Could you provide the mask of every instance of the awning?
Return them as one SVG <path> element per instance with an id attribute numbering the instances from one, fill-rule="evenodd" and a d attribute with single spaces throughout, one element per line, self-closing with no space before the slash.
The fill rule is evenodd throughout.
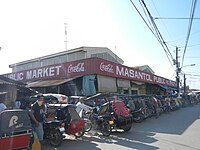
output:
<path id="1" fill-rule="evenodd" d="M 116 82 L 116 78 L 110 77 L 109 76 L 97 75 L 98 85 L 98 91 L 101 92 L 116 92 L 117 90 Z"/>
<path id="2" fill-rule="evenodd" d="M 169 90 L 171 88 L 167 87 L 169 86 L 159 85 L 160 87 L 166 90 Z"/>
<path id="3" fill-rule="evenodd" d="M 177 88 L 170 87 L 171 90 L 177 90 Z"/>
<path id="4" fill-rule="evenodd" d="M 73 80 L 79 77 L 75 77 L 73 78 L 64 79 L 50 80 L 43 80 L 31 82 L 27 83 L 27 86 L 25 87 L 44 87 L 55 86 L 60 85 Z"/>
<path id="5" fill-rule="evenodd" d="M 143 82 L 131 81 L 133 83 L 137 85 L 143 85 L 145 83 Z"/>
<path id="6" fill-rule="evenodd" d="M 177 90 L 177 88 L 173 87 L 166 86 L 162 85 L 159 85 L 160 87 L 166 90 Z"/>
<path id="7" fill-rule="evenodd" d="M 117 82 L 117 86 L 119 87 L 130 88 L 131 87 L 130 84 L 130 80 L 120 79 L 118 77 Z"/>

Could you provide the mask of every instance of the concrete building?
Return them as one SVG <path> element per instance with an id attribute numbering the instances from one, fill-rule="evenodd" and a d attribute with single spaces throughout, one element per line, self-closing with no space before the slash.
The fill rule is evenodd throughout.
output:
<path id="1" fill-rule="evenodd" d="M 161 94 L 165 92 L 167 88 L 169 89 L 174 87 L 177 85 L 174 81 L 155 75 L 152 69 L 148 66 L 133 67 L 123 66 L 123 60 L 116 55 L 110 50 L 108 48 L 100 47 L 81 47 L 74 49 L 70 50 L 49 55 L 25 61 L 10 65 L 9 67 L 12 68 L 12 73 L 4 75 L 15 80 L 21 81 L 26 83 L 28 87 L 34 88 L 40 92 L 45 93 L 53 92 L 54 93 L 60 93 L 68 95 L 83 95 L 87 96 L 95 94 L 101 92 L 115 92 L 127 94 Z"/>

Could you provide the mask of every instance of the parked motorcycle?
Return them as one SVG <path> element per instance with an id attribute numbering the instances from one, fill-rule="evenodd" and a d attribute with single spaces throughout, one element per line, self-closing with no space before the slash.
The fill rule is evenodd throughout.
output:
<path id="1" fill-rule="evenodd" d="M 65 130 L 64 127 L 63 127 L 61 122 L 57 120 L 53 120 L 55 121 L 46 121 L 43 123 L 44 135 L 44 139 L 47 139 L 50 144 L 51 145 L 55 147 L 59 147 L 62 143 L 63 139 L 63 134 Z"/>
<path id="2" fill-rule="evenodd" d="M 112 131 L 111 126 L 114 123 L 108 119 L 110 117 L 103 115 L 102 115 L 95 113 L 97 111 L 92 110 L 88 112 L 85 112 L 83 116 L 85 121 L 85 126 L 84 128 L 86 132 L 89 132 L 93 127 L 93 129 L 101 132 L 104 136 L 108 136 L 110 135 Z"/>
<path id="3" fill-rule="evenodd" d="M 141 123 L 145 118 L 144 117 L 144 112 L 142 108 L 141 108 L 136 100 L 129 100 L 127 106 L 127 107 L 129 111 L 132 115 L 132 117 L 133 121 L 137 123 Z"/>

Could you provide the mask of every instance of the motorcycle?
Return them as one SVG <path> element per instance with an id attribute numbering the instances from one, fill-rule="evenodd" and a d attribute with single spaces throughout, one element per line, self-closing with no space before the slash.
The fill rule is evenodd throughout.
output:
<path id="1" fill-rule="evenodd" d="M 97 119 L 99 115 L 99 119 L 96 120 L 100 120 L 100 123 L 102 119 L 106 124 L 107 129 L 108 131 L 106 132 L 112 132 L 113 129 L 121 129 L 125 131 L 123 132 L 127 132 L 130 131 L 132 127 L 133 119 L 132 115 L 129 113 L 128 109 L 125 104 L 125 102 L 120 99 L 118 101 L 117 95 L 110 93 L 112 94 L 104 94 L 98 93 L 100 94 L 97 94 L 88 98 L 87 97 L 87 101 L 94 101 L 95 99 L 102 98 L 106 99 L 108 101 L 101 105 L 101 106 L 96 117 Z"/>
<path id="2" fill-rule="evenodd" d="M 84 127 L 85 124 L 84 119 L 80 118 L 79 114 L 76 111 L 76 105 L 70 104 L 49 104 L 48 107 L 48 111 L 49 115 L 47 116 L 51 116 L 53 113 L 53 118 L 57 118 L 55 119 L 58 120 L 63 124 L 64 128 L 64 133 L 68 134 L 69 135 L 73 135 L 77 138 L 81 137 L 85 134 Z"/>
<path id="3" fill-rule="evenodd" d="M 111 125 L 113 124 L 108 118 L 108 116 L 100 115 L 99 113 L 95 113 L 94 109 L 90 110 L 92 111 L 87 112 L 86 111 L 84 115 L 83 116 L 85 121 L 85 125 L 84 128 L 86 132 L 88 132 L 93 128 L 98 131 L 102 133 L 105 136 L 110 136 L 110 135 L 112 131 Z"/>
<path id="4" fill-rule="evenodd" d="M 55 121 L 46 121 L 43 123 L 44 135 L 44 139 L 47 139 L 50 144 L 51 145 L 55 147 L 59 147 L 62 143 L 63 139 L 63 134 L 65 130 L 61 122 L 57 120 L 53 120 Z"/>
<path id="5" fill-rule="evenodd" d="M 126 105 L 129 111 L 129 114 L 130 112 L 132 114 L 132 118 L 134 122 L 139 123 L 140 123 L 145 119 L 144 116 L 145 113 L 142 107 L 140 107 L 140 106 L 137 101 L 138 100 L 129 100 L 127 105 Z"/>

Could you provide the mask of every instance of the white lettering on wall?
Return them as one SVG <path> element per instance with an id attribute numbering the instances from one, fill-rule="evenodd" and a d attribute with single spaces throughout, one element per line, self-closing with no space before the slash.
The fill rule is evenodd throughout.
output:
<path id="1" fill-rule="evenodd" d="M 22 72 L 18 72 L 20 73 L 15 73 L 7 75 L 5 76 L 7 77 L 14 80 L 20 81 L 24 79 L 24 73 Z"/>
<path id="2" fill-rule="evenodd" d="M 165 84 L 165 79 L 160 77 L 154 76 L 154 82 L 162 84 Z"/>
<path id="3" fill-rule="evenodd" d="M 77 63 L 79 64 L 72 66 L 74 65 L 70 64 L 67 70 L 67 73 L 73 73 L 80 72 L 84 72 L 85 70 L 84 63 Z"/>
<path id="4" fill-rule="evenodd" d="M 134 72 L 134 70 L 130 68 L 122 67 L 121 68 L 118 66 L 116 66 L 116 75 L 122 76 L 124 77 L 128 77 L 141 80 L 152 81 L 151 76 L 150 74 L 143 72 L 135 70 Z"/>
<path id="5" fill-rule="evenodd" d="M 113 65 L 109 64 L 104 64 L 104 63 L 103 61 L 100 65 L 100 70 L 105 72 L 114 73 L 114 70 L 113 67 L 114 69 Z"/>
<path id="6" fill-rule="evenodd" d="M 32 70 L 26 72 L 26 79 L 28 80 L 38 78 L 45 77 L 49 77 L 56 76 L 60 74 L 60 68 L 63 66 L 59 65 L 61 66 L 55 66 L 43 68 Z"/>

